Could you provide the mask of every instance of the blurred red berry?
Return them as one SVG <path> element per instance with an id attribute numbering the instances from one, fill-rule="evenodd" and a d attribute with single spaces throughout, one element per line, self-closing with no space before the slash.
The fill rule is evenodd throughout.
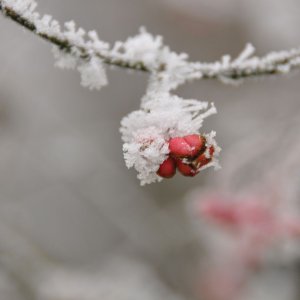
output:
<path id="1" fill-rule="evenodd" d="M 238 216 L 238 214 L 234 206 L 231 202 L 212 197 L 200 203 L 200 210 L 201 214 L 210 219 L 224 224 L 225 225 L 237 225 L 238 221 L 239 221 Z"/>
<path id="2" fill-rule="evenodd" d="M 176 165 L 175 161 L 172 157 L 168 157 L 160 166 L 157 172 L 157 176 L 158 175 L 164 178 L 170 178 L 174 176 L 176 172 Z"/>

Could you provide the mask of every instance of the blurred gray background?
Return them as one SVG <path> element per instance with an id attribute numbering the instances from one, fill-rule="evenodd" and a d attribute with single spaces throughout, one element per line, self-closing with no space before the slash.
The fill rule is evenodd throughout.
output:
<path id="1" fill-rule="evenodd" d="M 108 72 L 109 85 L 99 92 L 92 91 L 80 87 L 78 73 L 56 69 L 49 45 L 1 16 L 0 24 L 0 224 L 0 268 L 3 279 L 0 288 L 0 300 L 23 299 L 25 293 L 19 292 L 34 276 L 33 264 L 39 270 L 44 267 L 41 252 L 58 265 L 68 268 L 101 270 L 101 266 L 117 259 L 139 262 L 139 268 L 146 268 L 169 292 L 188 299 L 194 298 L 193 286 L 197 270 L 195 266 L 201 256 L 201 242 L 191 228 L 183 199 L 187 192 L 196 187 L 217 184 L 218 175 L 211 169 L 192 179 L 181 177 L 144 187 L 140 187 L 134 171 L 126 169 L 122 155 L 119 125 L 122 117 L 138 107 L 147 83 L 147 75 L 116 69 Z M 73 19 L 83 28 L 97 30 L 101 39 L 112 43 L 137 33 L 140 26 L 144 25 L 151 33 L 163 35 L 166 44 L 178 52 L 187 52 L 192 60 L 214 61 L 224 54 L 238 55 L 247 42 L 252 42 L 258 49 L 258 54 L 294 47 L 300 44 L 299 25 L 300 2 L 296 0 L 225 0 L 64 0 L 39 0 L 39 12 L 51 14 L 61 22 Z M 249 81 L 239 87 L 225 86 L 218 82 L 204 81 L 186 85 L 177 92 L 184 97 L 214 101 L 219 113 L 205 122 L 204 131 L 216 130 L 219 143 L 222 148 L 221 162 L 231 144 L 267 127 L 287 126 L 289 119 L 299 113 L 299 74 L 263 80 Z M 44 299 L 74 299 L 53 296 Z M 7 270 L 15 276 L 6 278 Z M 160 295 L 152 299 L 168 299 Z M 45 296 L 31 296 L 41 300 Z M 12 291 L 17 288 L 19 296 Z"/>

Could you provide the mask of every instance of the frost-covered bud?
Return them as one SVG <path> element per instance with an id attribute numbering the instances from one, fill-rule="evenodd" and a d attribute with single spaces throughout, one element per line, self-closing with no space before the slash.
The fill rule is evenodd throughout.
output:
<path id="1" fill-rule="evenodd" d="M 171 157 L 168 157 L 160 166 L 157 172 L 157 175 L 164 178 L 171 178 L 175 175 L 176 171 L 176 164 L 175 160 Z"/>
<path id="2" fill-rule="evenodd" d="M 179 159 L 176 162 L 177 167 L 179 171 L 183 176 L 192 177 L 196 176 L 199 172 L 197 169 L 193 168 L 193 166 L 189 163 L 185 163 L 183 160 Z"/>
<path id="3" fill-rule="evenodd" d="M 193 135 L 189 135 L 182 137 L 178 137 L 172 138 L 169 140 L 169 144 L 170 154 L 176 157 L 194 157 L 205 148 L 205 138 L 200 135 L 194 134 Z"/>

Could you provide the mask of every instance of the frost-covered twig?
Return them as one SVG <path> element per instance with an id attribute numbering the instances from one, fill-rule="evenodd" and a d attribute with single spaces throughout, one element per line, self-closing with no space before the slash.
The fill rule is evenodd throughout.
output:
<path id="1" fill-rule="evenodd" d="M 255 49 L 251 44 L 247 44 L 245 48 L 237 58 L 233 60 L 227 55 L 223 56 L 221 60 L 214 63 L 191 63 L 190 66 L 193 70 L 190 76 L 186 76 L 192 78 L 196 76 L 197 72 L 201 73 L 203 78 L 214 79 L 218 79 L 225 83 L 233 84 L 240 83 L 243 79 L 250 78 L 261 77 L 278 74 L 286 74 L 300 67 L 300 48 L 275 52 L 271 52 L 261 57 L 253 56 Z"/>
<path id="2" fill-rule="evenodd" d="M 33 1 L 26 0 L 21 3 L 23 1 L 5 0 L 0 0 L 0 9 L 3 14 L 25 28 L 33 32 L 40 37 L 56 46 L 67 53 L 73 54 L 73 51 L 76 50 L 78 56 L 83 59 L 90 59 L 90 49 L 88 44 L 80 43 L 79 40 L 76 41 L 69 37 L 61 31 L 59 23 L 49 15 L 44 15 L 42 18 L 37 12 L 33 11 L 36 7 Z M 103 51 L 108 47 L 103 43 L 103 49 L 98 48 L 96 52 L 97 56 L 102 59 L 105 63 L 131 69 L 139 69 L 143 71 L 147 71 L 143 65 L 131 65 L 124 61 L 114 60 Z M 77 34 L 82 37 L 86 32 L 80 28 Z M 88 33 L 92 39 L 96 38 L 96 33 L 93 31 Z M 71 22 L 65 24 L 67 29 L 68 29 L 76 23 Z"/>
<path id="3" fill-rule="evenodd" d="M 85 31 L 81 28 L 75 33 L 74 23 L 66 23 L 66 27 L 67 31 L 61 31 L 59 24 L 48 15 L 41 17 L 38 13 L 34 11 L 36 6 L 35 2 L 30 0 L 0 0 L 0 9 L 2 13 L 24 27 L 35 33 L 44 39 L 57 46 L 61 50 L 74 55 L 74 53 L 82 59 L 90 59 L 94 54 L 106 64 L 134 70 L 144 71 L 151 73 L 155 71 L 164 71 L 171 63 L 177 65 L 180 69 L 183 75 L 182 82 L 193 79 L 219 79 L 226 83 L 232 82 L 246 78 L 272 75 L 277 74 L 287 73 L 296 68 L 300 68 L 300 48 L 275 52 L 271 52 L 261 57 L 253 56 L 254 52 L 253 46 L 248 44 L 243 52 L 239 55 L 237 59 L 231 60 L 229 55 L 225 55 L 219 60 L 212 63 L 194 62 L 187 62 L 187 54 L 180 55 L 180 60 L 176 60 L 176 55 L 170 51 L 168 47 L 163 45 L 162 37 L 158 36 L 154 37 L 145 31 L 140 34 L 139 39 L 135 38 L 128 39 L 126 42 L 119 42 L 115 43 L 114 47 L 110 48 L 108 44 L 99 40 L 95 31 L 88 32 L 91 41 L 85 42 L 84 39 Z M 173 54 L 175 60 L 169 60 L 169 54 Z M 142 42 L 144 43 L 144 49 L 140 49 Z M 147 50 L 147 55 L 144 55 L 143 50 Z M 134 56 L 140 52 L 141 56 Z M 66 33 L 72 31 L 72 35 Z"/>

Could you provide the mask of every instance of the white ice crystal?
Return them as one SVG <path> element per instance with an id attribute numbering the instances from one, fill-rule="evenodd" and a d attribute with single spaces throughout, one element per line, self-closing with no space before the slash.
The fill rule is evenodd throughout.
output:
<path id="1" fill-rule="evenodd" d="M 123 61 L 130 65 L 134 66 L 134 65 L 146 68 L 152 72 L 163 71 L 163 76 L 165 76 L 168 81 L 169 85 L 168 89 L 175 89 L 180 84 L 184 83 L 186 79 L 186 74 L 189 74 L 192 70 L 187 62 L 188 56 L 186 53 L 182 53 L 178 54 L 171 51 L 169 47 L 163 44 L 163 38 L 160 36 L 154 36 L 148 32 L 143 26 L 135 37 L 130 37 L 124 42 L 116 42 L 110 54 L 114 61 Z M 198 72 L 196 75 L 194 71 L 193 78 L 198 78 L 202 75 Z"/>
<path id="2" fill-rule="evenodd" d="M 2 2 L 4 6 L 13 8 L 14 10 L 15 11 L 21 15 L 29 15 L 35 11 L 37 5 L 36 1 L 32 0 L 3 0 Z"/>
<path id="3" fill-rule="evenodd" d="M 129 37 L 125 42 L 116 42 L 112 50 L 112 55 L 117 59 L 124 59 L 133 65 L 142 62 L 147 68 L 154 69 L 158 67 L 159 61 L 159 54 L 163 46 L 162 36 L 157 36 L 155 37 L 149 33 L 142 27 L 139 34 L 133 37 Z"/>
<path id="4" fill-rule="evenodd" d="M 132 133 L 132 142 L 126 143 L 123 145 L 124 157 L 128 168 L 134 167 L 138 172 L 138 177 L 141 181 L 142 185 L 156 181 L 160 181 L 161 177 L 157 176 L 156 173 L 159 165 L 164 161 L 165 157 L 169 152 L 168 145 L 160 128 L 150 126 L 150 127 L 139 129 Z"/>
<path id="5" fill-rule="evenodd" d="M 105 70 L 103 66 L 102 61 L 98 58 L 94 56 L 88 61 L 87 62 L 83 61 L 78 67 L 78 69 L 81 75 L 81 82 L 82 86 L 87 87 L 90 89 L 100 89 L 108 83 Z"/>
<path id="6" fill-rule="evenodd" d="M 108 51 L 110 46 L 109 43 L 107 43 L 99 39 L 98 35 L 96 31 L 92 30 L 93 31 L 89 31 L 88 34 L 89 39 L 86 43 L 87 47 L 96 53 Z"/>
<path id="7" fill-rule="evenodd" d="M 213 159 L 207 164 L 200 168 L 201 171 L 206 169 L 210 167 L 214 167 L 215 170 L 217 170 L 221 168 L 221 167 L 217 158 L 218 157 L 220 152 L 221 152 L 221 148 L 217 145 L 215 138 L 216 136 L 216 132 L 214 131 L 212 131 L 208 134 L 204 134 L 204 136 L 206 140 L 206 150 L 204 154 L 205 154 L 206 158 L 210 158 L 211 157 L 210 150 L 209 150 L 212 145 L 214 149 Z"/>
<path id="8" fill-rule="evenodd" d="M 77 65 L 78 61 L 78 59 L 74 54 L 66 52 L 61 50 L 56 46 L 55 45 L 52 49 L 52 52 L 54 56 L 55 60 L 55 66 L 60 68 L 63 69 L 75 69 Z"/>
<path id="9" fill-rule="evenodd" d="M 128 168 L 134 167 L 137 171 L 142 185 L 162 180 L 156 173 L 160 165 L 166 158 L 169 152 L 168 143 L 169 138 L 198 133 L 202 125 L 204 118 L 217 112 L 213 104 L 209 105 L 207 102 L 203 102 L 196 100 L 186 100 L 169 93 L 158 93 L 153 91 L 144 96 L 140 110 L 132 112 L 122 120 L 120 129 L 124 143 L 123 147 L 126 164 Z M 210 144 L 213 144 L 213 137 L 211 135 Z"/>
<path id="10" fill-rule="evenodd" d="M 76 54 L 76 48 L 70 53 L 59 49 L 58 47 L 54 46 L 52 51 L 55 59 L 55 66 L 64 69 L 73 69 L 77 68 L 81 76 L 81 85 L 90 89 L 95 89 L 100 90 L 104 86 L 108 84 L 106 73 L 102 61 L 97 56 L 92 56 L 89 61 L 82 60 L 78 60 L 78 55 L 79 57 L 78 51 Z"/>

